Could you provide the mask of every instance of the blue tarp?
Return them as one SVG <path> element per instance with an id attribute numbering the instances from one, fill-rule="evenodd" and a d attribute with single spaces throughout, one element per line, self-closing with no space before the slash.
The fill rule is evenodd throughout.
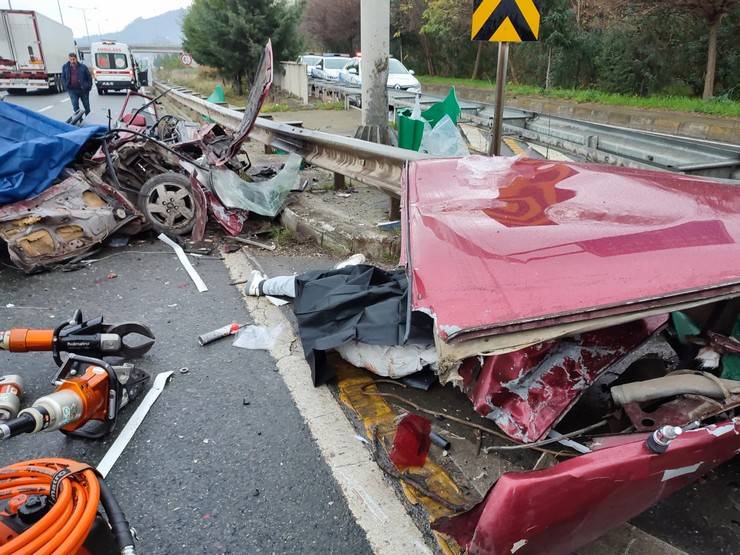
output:
<path id="1" fill-rule="evenodd" d="M 84 143 L 92 136 L 106 132 L 105 126 L 87 126 L 79 128 L 50 118 L 20 106 L 0 101 L 0 206 L 29 198 L 38 195 L 49 187 L 69 163 L 73 160 Z"/>

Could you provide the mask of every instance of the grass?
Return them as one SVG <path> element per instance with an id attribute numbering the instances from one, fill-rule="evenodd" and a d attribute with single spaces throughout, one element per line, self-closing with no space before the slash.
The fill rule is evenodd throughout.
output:
<path id="1" fill-rule="evenodd" d="M 236 106 L 243 106 L 246 101 L 246 95 L 238 95 L 232 85 L 224 83 L 213 69 L 205 67 L 171 70 L 158 70 L 157 79 L 186 87 L 202 95 L 209 96 L 217 85 L 221 85 L 224 90 L 226 102 Z M 262 108 L 260 113 L 272 113 L 315 109 L 320 110 L 344 110 L 344 102 L 316 102 L 308 106 L 303 106 L 299 100 L 282 96 L 274 88 L 268 100 L 276 100 L 272 102 L 266 101 Z"/>
<path id="2" fill-rule="evenodd" d="M 281 228 L 276 229 L 272 231 L 271 236 L 273 240 L 278 247 L 285 247 L 296 242 L 298 238 L 294 231 L 287 228 Z"/>
<path id="3" fill-rule="evenodd" d="M 282 103 L 266 103 L 262 105 L 261 113 L 266 113 L 285 112 L 293 110 L 288 104 Z"/>
<path id="4" fill-rule="evenodd" d="M 660 109 L 681 112 L 694 112 L 729 117 L 740 117 L 740 102 L 736 101 L 716 99 L 705 101 L 699 98 L 680 96 L 655 96 L 643 97 L 605 92 L 592 89 L 545 89 L 534 86 L 507 84 L 507 94 L 527 96 L 535 96 L 560 99 L 578 102 L 587 102 L 611 105 L 653 109 Z M 417 77 L 422 84 L 452 86 L 494 91 L 495 83 L 491 81 L 421 75 Z"/>
<path id="5" fill-rule="evenodd" d="M 344 110 L 345 108 L 344 102 L 340 101 L 328 101 L 326 102 L 319 102 L 311 106 L 315 109 L 320 110 Z"/>

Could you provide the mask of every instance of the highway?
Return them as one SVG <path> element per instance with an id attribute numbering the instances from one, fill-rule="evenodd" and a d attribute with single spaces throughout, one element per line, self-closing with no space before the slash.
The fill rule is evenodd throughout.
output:
<path id="1" fill-rule="evenodd" d="M 52 94 L 35 92 L 19 95 L 15 94 L 6 96 L 5 101 L 20 105 L 55 119 L 65 121 L 72 113 L 71 102 L 67 93 Z M 90 93 L 90 100 L 91 112 L 84 123 L 107 125 L 108 121 L 108 109 L 115 121 L 126 95 L 122 92 L 98 95 L 94 87 Z M 130 102 L 130 107 L 139 107 L 143 101 L 139 98 L 135 98 Z"/>
<path id="2" fill-rule="evenodd" d="M 48 272 L 29 277 L 11 266 L 4 251 L 0 255 L 0 328 L 55 325 L 79 308 L 90 318 L 103 314 L 109 322 L 140 321 L 152 327 L 158 340 L 152 351 L 136 363 L 153 375 L 174 370 L 172 379 L 111 472 L 107 480 L 140 538 L 136 552 L 147 554 L 337 553 L 368 554 L 372 551 L 363 529 L 357 523 L 326 459 L 353 450 L 346 447 L 322 453 L 269 352 L 232 348 L 230 338 L 201 348 L 196 336 L 231 322 L 252 323 L 236 287 L 229 287 L 230 271 L 219 259 L 193 259 L 210 291 L 198 295 L 175 255 L 167 252 L 169 248 L 152 237 L 141 236 L 127 249 L 105 249 L 96 256 L 102 260 L 74 273 Z M 44 456 L 66 457 L 97 465 L 113 441 L 71 440 L 57 431 L 14 438 L 0 444 L 0 466 Z M 11 354 L 0 350 L 0 375 L 17 372 L 25 378 L 24 404 L 52 391 L 49 381 L 55 367 L 48 353 Z M 72 114 L 67 94 L 10 96 L 5 99 L 59 120 Z M 329 267 L 336 261 L 314 256 L 264 261 L 266 270 L 276 275 Z M 105 124 L 109 108 L 115 118 L 125 97 L 124 93 L 101 96 L 92 91 L 90 123 Z M 368 459 L 366 449 L 350 434 L 339 438 L 361 452 L 352 462 Z M 330 406 L 313 406 L 313 416 L 318 417 L 341 411 L 332 399 Z M 135 408 L 126 406 L 114 436 L 122 429 Z M 360 495 L 383 501 L 365 485 L 356 485 Z M 294 369 L 307 379 L 307 369 Z M 351 472 L 356 480 L 362 469 Z"/>

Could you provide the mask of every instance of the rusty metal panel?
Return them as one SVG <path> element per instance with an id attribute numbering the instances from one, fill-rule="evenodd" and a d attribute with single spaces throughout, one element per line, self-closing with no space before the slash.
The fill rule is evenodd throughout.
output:
<path id="1" fill-rule="evenodd" d="M 97 246 L 113 232 L 122 229 L 132 234 L 142 230 L 144 219 L 135 207 L 113 188 L 103 183 L 92 174 L 76 173 L 33 198 L 4 206 L 0 210 L 0 238 L 7 242 L 11 260 L 26 272 L 33 272 L 83 254 Z"/>
<path id="2" fill-rule="evenodd" d="M 436 521 L 432 528 L 451 536 L 473 555 L 490 555 L 503 553 L 565 555 L 583 547 L 611 529 L 632 518 L 672 493 L 688 485 L 724 462 L 733 458 L 740 448 L 740 418 L 686 432 L 671 443 L 664 454 L 654 454 L 645 445 L 646 434 L 618 436 L 612 446 L 570 459 L 545 470 L 504 474 L 489 491 L 482 502 L 466 513 Z"/>
<path id="3" fill-rule="evenodd" d="M 430 313 L 435 319 L 435 334 L 444 343 L 644 311 L 701 299 L 705 303 L 721 295 L 740 295 L 740 196 L 735 185 L 670 173 L 520 158 L 473 157 L 409 162 L 404 215 L 404 255 L 411 277 L 413 309 Z"/>

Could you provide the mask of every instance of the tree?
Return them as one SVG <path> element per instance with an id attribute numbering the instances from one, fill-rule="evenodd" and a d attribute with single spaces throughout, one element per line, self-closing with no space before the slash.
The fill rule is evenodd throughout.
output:
<path id="1" fill-rule="evenodd" d="M 703 100 L 708 100 L 714 96 L 717 60 L 717 46 L 720 27 L 723 18 L 729 14 L 733 9 L 740 4 L 740 0 L 640 0 L 644 4 L 656 4 L 683 11 L 702 18 L 708 27 L 708 39 L 706 68 L 704 82 Z"/>
<path id="2" fill-rule="evenodd" d="M 302 26 L 304 33 L 320 44 L 326 50 L 352 54 L 360 49 L 360 0 L 309 0 L 306 7 L 305 16 Z"/>
<path id="3" fill-rule="evenodd" d="M 302 2 L 291 6 L 283 0 L 194 0 L 183 21 L 183 46 L 198 63 L 216 68 L 225 77 L 231 78 L 239 94 L 243 94 L 243 77 L 252 78 L 267 39 L 272 39 L 274 56 L 276 60 L 293 58 L 300 49 L 300 41 L 297 29 L 304 6 Z"/>

